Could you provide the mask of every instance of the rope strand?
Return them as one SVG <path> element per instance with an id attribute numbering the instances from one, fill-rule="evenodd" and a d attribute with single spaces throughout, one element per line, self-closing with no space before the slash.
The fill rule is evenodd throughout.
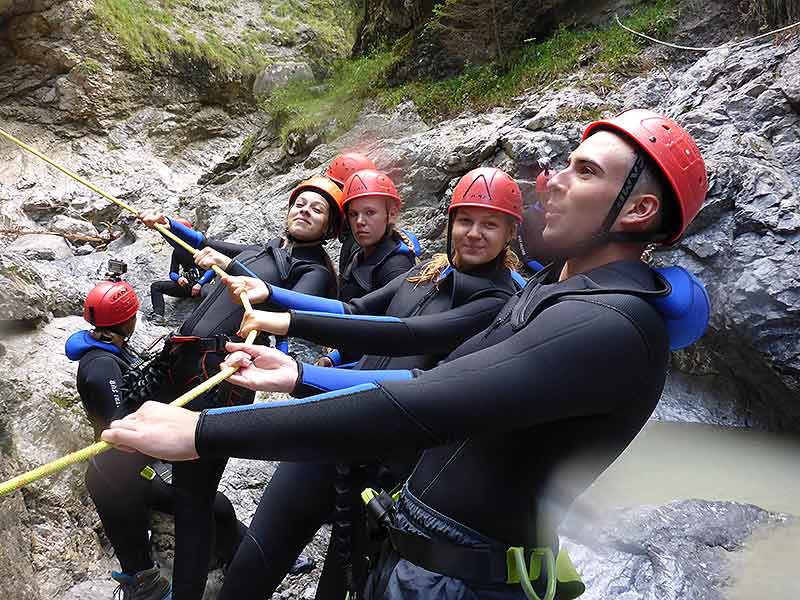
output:
<path id="1" fill-rule="evenodd" d="M 63 470 L 69 466 L 89 459 L 112 448 L 110 444 L 100 441 L 1 483 L 0 484 L 0 497 L 10 493 L 35 481 Z M 0 128 L 0 136 L 41 159 L 74 180 L 135 215 L 140 214 L 136 209 L 102 190 Z M 172 401 L 169 405 L 181 407 L 200 395 L 213 388 L 236 372 L 238 368 L 228 367 Z M 155 228 L 162 234 L 175 242 L 194 256 L 198 251 L 161 224 L 156 224 Z M 242 293 L 240 297 L 245 312 L 251 311 L 252 307 L 246 293 Z M 254 329 L 248 335 L 244 343 L 253 344 L 258 332 Z M 220 276 L 226 276 L 225 270 L 213 264 L 213 271 Z"/>
<path id="2" fill-rule="evenodd" d="M 775 34 L 800 26 L 800 22 L 795 23 L 760 35 L 737 42 L 730 42 L 714 47 L 699 47 L 685 46 L 663 41 L 632 29 L 621 22 L 618 16 L 615 13 L 615 20 L 618 25 L 625 30 L 635 35 L 654 43 L 677 49 L 689 51 L 705 52 L 725 48 L 733 48 L 744 45 Z"/>

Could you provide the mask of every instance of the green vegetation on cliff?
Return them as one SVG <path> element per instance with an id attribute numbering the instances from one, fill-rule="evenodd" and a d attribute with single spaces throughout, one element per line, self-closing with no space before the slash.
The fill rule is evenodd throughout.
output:
<path id="1" fill-rule="evenodd" d="M 274 54 L 275 46 L 295 46 L 311 60 L 325 65 L 335 58 L 346 56 L 350 48 L 353 20 L 352 0 L 252 0 L 245 2 L 238 0 L 94 0 L 93 12 L 100 26 L 112 34 L 125 54 L 136 67 L 146 71 L 187 60 L 204 63 L 214 72 L 222 75 L 247 77 L 254 75 L 271 62 L 270 51 Z"/>
<path id="2" fill-rule="evenodd" d="M 224 16 L 228 0 L 209 0 L 201 5 L 188 0 L 162 0 L 155 2 L 144 0 L 95 0 L 94 13 L 101 26 L 112 34 L 134 65 L 148 72 L 156 67 L 169 65 L 176 59 L 192 59 L 204 62 L 218 73 L 228 75 L 242 74 L 246 76 L 254 73 L 267 64 L 269 59 L 260 46 L 257 35 L 244 35 L 234 43 L 224 38 L 226 26 Z"/>
<path id="3" fill-rule="evenodd" d="M 264 108 L 279 122 L 284 138 L 294 131 L 324 131 L 331 137 L 351 127 L 366 98 L 374 98 L 385 108 L 391 108 L 405 99 L 413 100 L 423 118 L 433 119 L 451 116 L 467 108 L 479 111 L 508 104 L 519 94 L 530 88 L 541 88 L 570 73 L 584 68 L 604 79 L 606 85 L 610 85 L 614 75 L 629 75 L 648 66 L 642 55 L 643 41 L 617 26 L 582 30 L 560 29 L 547 39 L 540 41 L 531 41 L 517 50 L 500 65 L 495 63 L 471 67 L 459 76 L 439 81 L 410 82 L 393 88 L 387 84 L 386 77 L 390 68 L 402 58 L 409 40 L 401 39 L 390 48 L 376 51 L 365 57 L 338 61 L 329 81 L 313 90 L 305 84 L 290 85 L 280 90 L 264 102 Z M 677 17 L 678 0 L 658 0 L 641 6 L 623 21 L 629 27 L 656 36 L 669 35 Z"/>

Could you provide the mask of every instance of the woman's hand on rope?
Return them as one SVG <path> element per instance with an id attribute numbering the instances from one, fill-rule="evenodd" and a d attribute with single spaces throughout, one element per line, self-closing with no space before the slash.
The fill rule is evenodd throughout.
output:
<path id="1" fill-rule="evenodd" d="M 245 339 L 252 330 L 261 331 L 275 335 L 286 335 L 289 329 L 291 318 L 290 313 L 286 312 L 275 312 L 255 310 L 245 312 L 237 335 Z"/>
<path id="2" fill-rule="evenodd" d="M 332 360 L 327 356 L 321 356 L 314 362 L 315 366 L 330 368 L 334 366 Z"/>
<path id="3" fill-rule="evenodd" d="M 297 364 L 294 359 L 275 349 L 261 346 L 235 343 L 230 342 L 226 344 L 226 349 L 231 352 L 221 364 L 221 368 L 232 367 L 238 368 L 237 372 L 230 376 L 227 381 L 245 388 L 256 391 L 277 392 L 290 393 L 295 387 L 299 372 Z"/>
<path id="4" fill-rule="evenodd" d="M 204 269 L 210 269 L 215 265 L 224 270 L 227 269 L 231 261 L 231 258 L 209 247 L 204 247 L 197 252 L 194 256 L 194 260 L 197 265 Z"/>
<path id="5" fill-rule="evenodd" d="M 222 279 L 223 284 L 227 286 L 229 294 L 235 302 L 241 304 L 240 295 L 245 292 L 251 304 L 260 304 L 269 299 L 269 289 L 265 282 L 259 279 L 253 277 L 231 276 L 224 276 Z"/>
<path id="6" fill-rule="evenodd" d="M 169 221 L 167 217 L 157 209 L 146 209 L 137 214 L 137 218 L 143 222 L 148 228 L 154 228 L 157 223 L 165 226 L 169 229 Z"/>
<path id="7" fill-rule="evenodd" d="M 140 409 L 123 419 L 112 422 L 107 430 L 102 432 L 101 439 L 123 450 L 140 452 L 146 455 L 166 460 L 192 460 L 199 457 L 195 446 L 195 431 L 199 417 L 199 413 L 155 402 L 149 401 L 144 403 Z"/>

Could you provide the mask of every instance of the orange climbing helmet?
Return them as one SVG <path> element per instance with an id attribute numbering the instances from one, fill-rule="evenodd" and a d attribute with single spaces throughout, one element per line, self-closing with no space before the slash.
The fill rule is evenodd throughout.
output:
<path id="1" fill-rule="evenodd" d="M 330 206 L 330 216 L 328 230 L 325 235 L 325 239 L 333 239 L 338 233 L 343 219 L 342 192 L 338 185 L 327 177 L 321 176 L 316 176 L 300 183 L 291 193 L 289 199 L 289 208 L 292 207 L 297 197 L 304 191 L 313 191 L 323 196 L 328 202 Z"/>

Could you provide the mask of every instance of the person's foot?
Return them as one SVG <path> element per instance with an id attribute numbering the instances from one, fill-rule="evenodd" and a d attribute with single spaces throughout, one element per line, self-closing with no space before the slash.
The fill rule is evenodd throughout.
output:
<path id="1" fill-rule="evenodd" d="M 158 566 L 154 564 L 152 568 L 132 574 L 112 572 L 112 578 L 119 583 L 113 595 L 113 600 L 172 600 L 172 590 L 170 581 L 161 574 Z"/>
<path id="2" fill-rule="evenodd" d="M 147 320 L 155 325 L 166 325 L 166 320 L 164 315 L 156 312 L 152 312 L 147 315 Z"/>
<path id="3" fill-rule="evenodd" d="M 311 572 L 316 567 L 316 561 L 312 558 L 302 554 L 298 556 L 293 565 L 289 570 L 289 574 L 294 575 L 306 574 Z"/>

